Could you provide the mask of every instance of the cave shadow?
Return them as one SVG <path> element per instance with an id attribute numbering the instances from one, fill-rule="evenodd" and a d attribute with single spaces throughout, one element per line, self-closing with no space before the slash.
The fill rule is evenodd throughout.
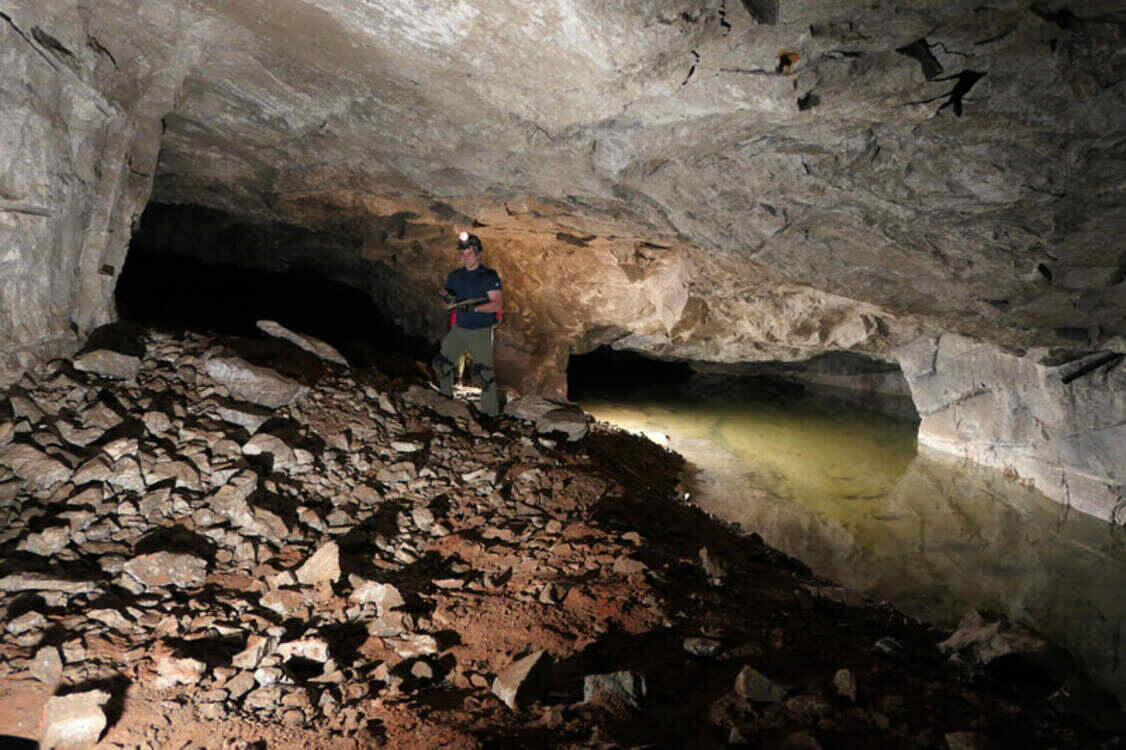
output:
<path id="1" fill-rule="evenodd" d="M 299 226 L 250 222 L 215 209 L 154 203 L 147 205 L 133 238 L 114 293 L 120 318 L 172 330 L 198 330 L 261 339 L 266 336 L 255 328 L 258 320 L 271 319 L 290 329 L 316 337 L 332 345 L 354 366 L 367 367 L 381 362 L 391 353 L 407 353 L 415 360 L 428 360 L 432 346 L 422 337 L 408 334 L 376 305 L 368 291 L 335 280 L 329 276 L 355 278 L 374 288 L 389 281 L 378 265 L 359 256 L 362 237 L 354 227 L 341 226 L 329 231 L 315 231 Z"/>
<path id="2" fill-rule="evenodd" d="M 134 545 L 134 554 L 138 556 L 159 552 L 185 553 L 207 560 L 212 560 L 219 546 L 214 541 L 181 525 L 158 528 L 142 536 Z"/>

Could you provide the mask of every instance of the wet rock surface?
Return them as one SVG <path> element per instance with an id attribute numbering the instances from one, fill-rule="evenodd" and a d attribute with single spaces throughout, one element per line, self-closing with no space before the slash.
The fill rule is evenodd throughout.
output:
<path id="1" fill-rule="evenodd" d="M 204 335 L 149 332 L 135 379 L 97 375 L 59 359 L 29 373 L 0 400 L 0 420 L 12 437 L 0 459 L 0 519 L 0 734 L 12 734 L 30 706 L 44 718 L 44 739 L 99 735 L 106 747 L 249 747 L 724 746 L 733 741 L 764 747 L 942 747 L 1019 743 L 1031 747 L 1115 747 L 1120 714 L 1065 665 L 1031 675 L 996 668 L 1022 648 L 1042 655 L 1047 647 L 1031 635 L 972 618 L 953 636 L 908 618 L 887 605 L 810 595 L 830 585 L 749 533 L 718 523 L 680 501 L 681 459 L 644 439 L 596 424 L 574 441 L 540 434 L 537 416 L 486 418 L 463 403 L 435 399 L 426 385 L 327 363 L 288 371 L 299 392 L 252 430 L 221 415 L 242 402 L 205 367 L 216 352 L 254 348 Z M 49 483 L 26 470 L 28 456 L 51 467 Z M 252 357 L 244 362 L 269 381 L 282 376 Z M 99 432 L 70 442 L 58 424 Z"/>

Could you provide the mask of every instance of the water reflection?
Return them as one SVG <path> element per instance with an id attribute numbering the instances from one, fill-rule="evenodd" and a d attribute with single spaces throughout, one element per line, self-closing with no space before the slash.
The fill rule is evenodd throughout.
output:
<path id="1" fill-rule="evenodd" d="M 1126 701 L 1126 671 L 1121 664 L 1121 642 L 1126 630 L 1126 545 L 1121 528 L 1066 508 L 995 471 L 916 450 L 915 425 L 819 398 L 763 390 L 752 383 L 734 391 L 708 392 L 670 386 L 583 398 L 582 406 L 599 419 L 630 429 L 668 436 L 669 446 L 694 465 L 693 500 L 709 512 L 759 534 L 770 544 L 806 562 L 816 573 L 839 581 L 875 599 L 889 599 L 905 612 L 951 627 L 970 608 L 990 609 L 1032 626 L 1072 652 L 1087 671 Z"/>

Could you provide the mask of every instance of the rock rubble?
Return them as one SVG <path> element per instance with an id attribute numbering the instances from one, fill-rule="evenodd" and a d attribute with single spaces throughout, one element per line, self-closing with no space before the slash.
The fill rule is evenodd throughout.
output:
<path id="1" fill-rule="evenodd" d="M 284 373 L 250 361 L 208 335 L 147 332 L 136 374 L 128 379 L 58 360 L 27 374 L 0 402 L 0 628 L 0 687 L 40 682 L 56 693 L 45 714 L 45 741 L 102 735 L 106 686 L 142 691 L 160 710 L 208 721 L 238 721 L 339 739 L 475 746 L 492 737 L 519 743 L 548 728 L 560 746 L 666 741 L 794 738 L 815 747 L 866 738 L 900 746 L 938 747 L 951 732 L 1001 736 L 1015 725 L 1031 740 L 1088 738 L 1071 725 L 1033 719 L 1036 703 L 961 685 L 937 652 L 940 635 L 883 606 L 849 606 L 807 593 L 820 585 L 797 563 L 677 502 L 677 458 L 642 439 L 566 416 L 568 428 L 543 436 L 543 419 L 560 409 L 542 403 L 524 416 L 490 420 L 423 387 L 328 363 Z M 130 725 L 127 713 L 104 737 L 117 746 L 165 747 L 171 727 Z M 974 706 L 963 715 L 911 712 L 915 700 Z M 881 635 L 905 644 L 894 661 L 869 647 Z"/>

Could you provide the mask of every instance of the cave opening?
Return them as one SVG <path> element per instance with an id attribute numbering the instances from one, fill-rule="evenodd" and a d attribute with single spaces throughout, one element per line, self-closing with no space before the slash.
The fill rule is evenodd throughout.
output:
<path id="1" fill-rule="evenodd" d="M 635 390 L 640 386 L 666 385 L 673 386 L 685 383 L 693 376 L 694 371 L 688 362 L 657 359 L 627 350 L 616 350 L 608 346 L 601 346 L 586 354 L 571 354 L 567 368 L 567 391 L 569 398 L 577 402 L 595 394 L 610 392 Z"/>
<path id="2" fill-rule="evenodd" d="M 918 426 L 919 418 L 906 380 L 899 365 L 855 352 L 837 351 L 826 352 L 802 361 L 784 361 L 721 363 L 658 359 L 631 351 L 602 346 L 590 352 L 570 357 L 567 370 L 568 395 L 574 402 L 630 394 L 635 397 L 661 399 L 677 394 L 676 398 L 688 398 L 702 401 L 735 399 L 745 402 L 764 400 L 778 403 L 812 398 L 831 410 L 835 405 L 869 411 Z"/>
<path id="3" fill-rule="evenodd" d="M 340 351 L 354 366 L 366 367 L 395 354 L 426 361 L 430 344 L 421 337 L 408 334 L 374 301 L 380 269 L 359 259 L 360 237 L 346 225 L 333 232 L 317 232 L 301 227 L 272 223 L 253 223 L 213 209 L 198 206 L 152 203 L 147 206 L 134 233 L 115 291 L 116 312 L 122 320 L 170 330 L 191 330 L 257 338 L 265 335 L 255 326 L 259 320 L 273 320 L 292 330 L 322 339 Z"/>

